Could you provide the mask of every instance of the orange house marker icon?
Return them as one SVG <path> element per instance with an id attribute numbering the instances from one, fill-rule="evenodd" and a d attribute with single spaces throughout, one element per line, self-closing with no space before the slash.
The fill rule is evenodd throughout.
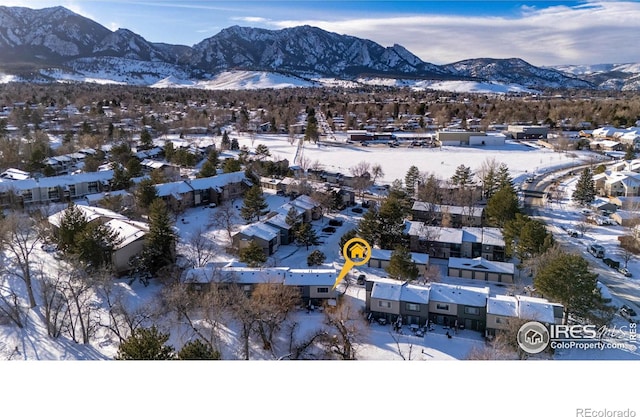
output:
<path id="1" fill-rule="evenodd" d="M 354 258 L 361 258 L 359 259 L 365 258 L 365 254 L 367 250 L 368 249 L 364 246 L 358 243 L 356 243 L 356 244 L 349 248 L 349 258 L 353 259 Z"/>

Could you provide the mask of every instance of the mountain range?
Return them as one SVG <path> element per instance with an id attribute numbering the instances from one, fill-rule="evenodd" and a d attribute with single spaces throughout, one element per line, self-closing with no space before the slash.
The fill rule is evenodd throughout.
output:
<path id="1" fill-rule="evenodd" d="M 388 86 L 391 80 L 396 80 L 396 84 L 429 86 L 429 82 L 467 82 L 507 86 L 505 90 L 522 91 L 527 89 L 566 88 L 640 90 L 640 64 L 584 66 L 536 67 L 519 58 L 503 59 L 479 58 L 441 65 L 425 62 L 400 45 L 385 47 L 369 40 L 330 32 L 312 26 L 304 26 L 275 30 L 235 26 L 227 28 L 191 47 L 149 42 L 139 35 L 127 29 L 110 30 L 96 22 L 61 7 L 39 9 L 0 6 L 0 79 L 42 82 L 69 80 L 164 86 L 188 86 L 210 88 L 228 72 L 267 74 L 287 79 L 295 85 L 317 85 L 343 83 L 381 83 Z"/>

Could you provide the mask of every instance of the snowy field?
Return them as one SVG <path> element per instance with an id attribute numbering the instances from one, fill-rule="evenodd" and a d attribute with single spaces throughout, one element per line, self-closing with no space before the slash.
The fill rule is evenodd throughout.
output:
<path id="1" fill-rule="evenodd" d="M 299 407 L 282 400 L 283 390 L 286 398 L 313 397 L 308 391 L 319 384 L 329 389 L 333 406 L 345 411 L 359 413 L 368 408 L 376 414 L 415 410 L 436 411 L 442 415 L 512 415 L 512 405 L 503 398 L 522 398 L 522 385 L 509 382 L 515 379 L 542 380 L 562 370 L 563 374 L 585 375 L 583 360 L 600 361 L 600 365 L 589 363 L 590 374 L 596 369 L 610 376 L 632 372 L 628 360 L 640 360 L 638 343 L 625 343 L 622 348 L 601 350 L 557 350 L 551 361 L 468 361 L 468 355 L 484 350 L 485 343 L 480 333 L 463 329 L 449 339 L 440 326 L 420 338 L 409 331 L 394 333 L 390 327 L 373 323 L 365 327 L 363 336 L 355 347 L 360 363 L 347 365 L 332 361 L 275 361 L 273 354 L 264 351 L 256 340 L 251 344 L 251 364 L 240 361 L 239 331 L 232 323 L 220 329 L 222 363 L 193 364 L 170 364 L 116 363 L 112 360 L 118 349 L 117 338 L 103 330 L 97 332 L 90 345 L 77 344 L 65 337 L 48 338 L 39 312 L 31 311 L 24 330 L 9 324 L 0 324 L 0 369 L 8 376 L 0 386 L 4 392 L 15 392 L 20 399 L 26 385 L 42 399 L 34 408 L 46 410 L 46 403 L 54 403 L 66 386 L 75 385 L 73 375 L 92 375 L 92 384 L 83 384 L 73 389 L 82 404 L 90 400 L 91 415 L 111 416 L 113 407 L 95 408 L 96 396 L 115 388 L 128 396 L 141 391 L 165 392 L 168 381 L 185 381 L 174 389 L 176 398 L 203 400 L 145 403 L 144 414 L 165 415 L 183 415 L 191 411 L 202 412 L 204 399 L 213 395 L 225 399 L 226 408 L 247 403 L 241 392 L 252 391 L 252 401 L 242 407 L 248 412 L 263 412 L 263 406 L 278 398 L 280 415 L 300 415 Z M 506 163 L 518 183 L 531 174 L 592 160 L 591 153 L 575 153 L 576 159 L 560 153 L 513 144 L 502 147 L 424 149 L 320 146 L 305 145 L 303 157 L 347 174 L 349 168 L 361 161 L 381 164 L 385 173 L 382 184 L 403 178 L 410 165 L 444 178 L 450 177 L 458 165 L 465 164 L 475 170 L 489 157 Z M 564 198 L 558 203 L 551 204 L 540 213 L 556 232 L 557 238 L 567 240 L 579 250 L 591 241 L 598 241 L 613 251 L 622 228 L 615 226 L 592 228 L 580 239 L 568 238 L 562 228 L 578 223 L 584 215 L 568 200 L 576 181 L 572 178 L 562 183 Z M 184 250 L 190 237 L 202 233 L 218 246 L 215 263 L 234 260 L 221 249 L 229 243 L 226 233 L 212 226 L 211 218 L 216 209 L 195 208 L 188 210 L 176 224 L 180 237 L 180 249 Z M 357 224 L 361 216 L 348 211 L 329 215 L 345 222 L 334 234 L 319 233 L 323 243 L 320 248 L 327 256 L 325 266 L 340 269 L 344 263 L 338 252 L 338 240 L 342 234 Z M 274 135 L 250 136 L 231 134 L 251 149 L 262 143 L 267 145 L 276 159 L 287 158 L 292 165 L 297 150 L 286 137 Z M 147 286 L 118 279 L 116 286 L 130 304 L 153 305 L 160 290 L 159 282 Z M 499 404 L 489 409 L 485 389 L 463 392 L 468 401 L 458 401 L 460 380 L 466 377 L 492 384 L 502 384 Z M 607 284 L 613 290 L 626 292 L 640 288 L 640 262 L 634 258 L 629 262 L 633 278 L 622 278 L 609 271 Z M 282 246 L 270 263 L 295 267 L 306 267 L 307 250 L 294 246 Z M 312 331 L 322 324 L 322 312 L 294 313 L 301 334 Z M 353 284 L 341 288 L 356 306 L 364 306 L 364 287 Z M 178 348 L 192 336 L 176 326 L 168 343 Z M 37 247 L 36 252 L 37 263 L 51 266 L 56 262 L 51 255 Z M 580 398 L 578 390 L 589 388 L 579 382 L 562 389 L 572 398 Z M 273 210 L 288 201 L 283 197 L 268 193 L 267 200 Z M 352 273 L 351 278 L 362 272 L 372 276 L 385 276 L 385 271 L 362 267 Z M 609 406 L 607 393 L 601 391 L 600 398 L 590 398 L 588 405 Z M 326 415 L 326 408 L 315 407 L 302 413 L 309 416 Z M 519 416 L 539 416 L 536 407 L 518 411 Z M 491 286 L 492 294 L 504 293 L 509 289 L 489 283 L 480 283 Z M 479 283 L 445 277 L 441 281 L 475 285 Z M 617 315 L 612 325 L 619 328 L 629 323 Z M 317 231 L 326 226 L 327 218 L 313 223 Z M 71 412 L 67 415 L 86 415 L 86 406 Z M 3 408 L 12 413 L 24 411 L 22 406 Z M 576 415 L 572 404 L 562 415 Z M 279 345 L 281 356 L 286 355 L 286 343 Z M 447 263 L 434 259 L 444 272 Z M 614 304 L 619 305 L 626 301 L 614 296 Z M 111 364 L 86 366 L 87 361 Z M 384 375 L 392 376 L 395 382 L 388 382 Z M 106 309 L 98 312 L 106 320 Z M 397 392 L 401 393 L 402 399 L 398 405 Z M 170 326 L 171 320 L 159 324 Z M 241 206 L 241 199 L 232 203 Z M 58 366 L 62 361 L 70 365 Z"/>
<path id="2" fill-rule="evenodd" d="M 382 165 L 385 175 L 381 182 L 386 183 L 403 178 L 409 167 L 415 164 L 421 171 L 433 173 L 443 178 L 450 177 L 458 165 L 464 164 L 476 171 L 486 159 L 492 158 L 507 164 L 516 182 L 533 173 L 541 173 L 550 169 L 590 161 L 594 156 L 589 153 L 574 153 L 574 157 L 546 149 L 512 143 L 496 148 L 486 147 L 472 148 L 446 147 L 439 149 L 371 147 L 347 146 L 305 145 L 302 156 L 313 162 L 317 161 L 326 169 L 348 173 L 350 167 L 362 161 Z M 410 356 L 412 360 L 464 359 L 474 350 L 480 349 L 484 344 L 480 334 L 466 330 L 452 339 L 447 339 L 443 329 L 437 329 L 420 338 L 410 334 L 391 334 L 390 327 L 372 324 L 365 342 L 358 346 L 358 358 L 373 360 L 401 360 Z M 10 325 L 0 325 L 0 359 L 108 359 L 113 357 L 117 349 L 117 340 L 104 331 L 98 333 L 90 345 L 79 345 L 61 338 L 53 340 L 47 337 L 36 312 L 32 312 L 26 329 L 18 329 Z M 188 210 L 176 224 L 180 237 L 179 251 L 187 249 L 190 236 L 204 234 L 218 247 L 215 262 L 228 262 L 234 259 L 222 250 L 228 243 L 226 232 L 213 228 L 211 216 L 216 209 L 193 208 Z M 339 218 L 345 222 L 334 234 L 320 232 L 327 220 L 313 222 L 323 242 L 320 248 L 327 256 L 326 266 L 341 269 L 343 262 L 338 253 L 338 240 L 342 234 L 357 224 L 360 216 L 348 211 L 330 215 Z M 275 159 L 288 159 L 293 166 L 298 146 L 292 145 L 286 135 L 258 135 L 254 136 L 231 134 L 252 150 L 260 144 L 267 145 Z M 291 245 L 281 247 L 271 262 L 279 266 L 306 267 L 306 249 Z M 124 280 L 118 284 L 133 303 L 152 302 L 160 287 L 155 282 L 147 288 L 136 282 L 130 285 Z M 552 225 L 560 230 L 561 223 L 575 221 L 580 215 L 577 208 L 570 206 L 569 200 L 563 200 L 558 207 L 550 207 Z M 615 246 L 616 228 L 613 226 L 599 229 L 601 233 L 591 230 L 584 239 L 585 244 L 589 239 Z M 237 358 L 237 339 L 234 328 L 226 330 L 228 344 L 222 352 L 224 358 L 231 359 Z M 346 291 L 356 304 L 364 305 L 364 289 L 353 284 Z M 38 263 L 47 265 L 54 262 L 51 254 L 37 249 Z M 311 316 L 303 314 L 300 321 L 313 328 L 321 315 L 314 312 Z M 284 197 L 268 194 L 270 208 L 275 209 L 287 201 Z M 611 359 L 637 359 L 632 348 L 627 352 L 617 352 Z M 253 359 L 274 359 L 257 347 L 251 351 Z M 640 266 L 635 259 L 630 262 L 635 284 L 640 277 Z M 359 271 L 375 276 L 385 276 L 385 271 L 363 268 Z M 173 335 L 173 343 L 177 348 L 184 343 L 180 331 Z M 574 359 L 576 354 L 570 353 L 558 355 L 558 359 Z M 492 289 L 493 295 L 507 290 L 497 286 Z M 237 200 L 232 203 L 239 207 L 243 201 Z M 565 184 L 569 195 L 571 183 Z"/>
<path id="3" fill-rule="evenodd" d="M 305 143 L 302 151 L 298 153 L 298 140 L 293 141 L 286 135 L 257 134 L 252 136 L 245 134 L 231 133 L 230 138 L 237 138 L 240 146 L 246 146 L 253 151 L 258 145 L 263 144 L 269 148 L 273 159 L 278 160 L 288 159 L 290 165 L 298 165 L 302 159 L 312 166 L 317 162 L 321 169 L 348 174 L 351 168 L 363 161 L 372 165 L 381 164 L 385 176 L 376 182 L 383 184 L 390 184 L 396 179 L 404 179 L 407 170 L 414 164 L 420 171 L 434 174 L 443 179 L 450 178 L 461 163 L 469 167 L 474 171 L 478 171 L 484 161 L 492 158 L 507 165 L 513 178 L 516 183 L 523 181 L 529 175 L 542 173 L 552 169 L 582 164 L 593 160 L 597 155 L 587 151 L 558 152 L 533 144 L 525 145 L 509 141 L 503 146 L 489 146 L 465 147 L 445 146 L 441 148 L 409 148 L 404 145 L 398 148 L 391 148 L 385 145 L 360 146 L 356 144 L 346 144 L 346 134 L 336 134 L 336 140 L 326 139 L 317 144 Z M 177 136 L 166 136 L 161 139 L 179 140 Z M 214 137 L 213 142 L 219 144 L 221 137 Z"/>

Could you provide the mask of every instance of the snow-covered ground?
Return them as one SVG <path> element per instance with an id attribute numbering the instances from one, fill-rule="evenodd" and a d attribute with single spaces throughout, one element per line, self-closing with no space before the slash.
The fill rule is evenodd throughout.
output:
<path id="1" fill-rule="evenodd" d="M 507 365 L 503 362 L 464 361 L 469 355 L 485 348 L 482 334 L 468 330 L 459 331 L 453 338 L 446 338 L 445 329 L 437 327 L 420 338 L 409 332 L 393 333 L 390 327 L 372 323 L 356 348 L 361 364 L 349 370 L 345 380 L 345 367 L 334 363 L 308 361 L 297 365 L 274 365 L 273 356 L 263 351 L 259 345 L 251 345 L 251 367 L 241 361 L 225 361 L 221 364 L 183 364 L 167 368 L 167 364 L 132 364 L 88 369 L 103 393 L 95 393 L 90 383 L 74 388 L 79 395 L 104 395 L 104 388 L 123 390 L 129 393 L 140 392 L 139 384 L 145 384 L 144 390 L 164 390 L 169 380 L 186 382 L 176 390 L 182 398 L 207 398 L 213 391 L 240 404 L 246 403 L 238 393 L 238 383 L 255 393 L 248 410 L 260 411 L 256 404 L 282 395 L 272 378 L 284 377 L 301 383 L 286 384 L 289 399 L 295 394 L 307 397 L 309 390 L 321 383 L 336 397 L 334 404 L 340 404 L 345 394 L 349 399 L 356 395 L 368 407 L 374 402 L 376 415 L 385 410 L 396 412 L 406 406 L 409 411 L 419 407 L 449 415 L 467 415 L 486 406 L 486 393 L 462 392 L 458 387 L 454 396 L 444 386 L 458 386 L 462 375 L 472 375 L 480 380 L 498 374 L 507 379 L 500 390 L 502 398 L 510 392 L 515 397 L 521 394 L 512 379 L 551 378 L 558 368 L 557 360 L 579 363 L 583 360 L 638 360 L 638 343 L 626 343 L 624 348 L 600 350 L 558 350 L 551 361 L 534 361 L 536 366 Z M 450 177 L 458 165 L 464 164 L 476 170 L 487 157 L 507 163 L 517 182 L 530 174 L 591 160 L 593 154 L 576 152 L 576 158 L 546 150 L 511 143 L 502 147 L 423 149 L 312 145 L 306 144 L 302 155 L 312 161 L 318 160 L 328 171 L 334 169 L 347 173 L 349 168 L 361 161 L 381 164 L 385 173 L 383 183 L 403 178 L 410 165 L 445 178 Z M 10 376 L 0 386 L 8 386 L 8 380 L 36 387 L 56 385 L 60 373 L 85 374 L 86 367 L 59 368 L 50 362 L 112 359 L 117 352 L 118 340 L 102 329 L 88 345 L 75 343 L 64 337 L 53 339 L 47 336 L 39 313 L 31 311 L 24 330 L 9 324 L 0 324 L 0 355 Z M 551 204 L 539 213 L 557 232 L 558 239 L 564 239 L 579 247 L 595 240 L 612 252 L 616 245 L 616 237 L 624 231 L 618 226 L 594 226 L 578 239 L 568 237 L 560 226 L 574 225 L 584 217 L 569 199 L 576 178 L 562 182 L 566 194 L 560 202 Z M 186 211 L 177 224 L 182 246 L 195 234 L 202 233 L 218 245 L 216 262 L 226 262 L 234 259 L 221 249 L 227 242 L 226 232 L 215 229 L 210 218 L 217 208 L 194 208 Z M 348 210 L 329 215 L 345 222 L 334 234 L 320 233 L 327 267 L 341 268 L 343 263 L 338 252 L 338 240 L 342 234 L 357 224 L 360 216 Z M 286 137 L 274 135 L 233 135 L 252 150 L 263 142 L 277 159 L 287 158 L 292 165 L 297 150 Z M 131 303 L 153 303 L 161 287 L 156 281 L 147 286 L 119 279 L 117 286 Z M 607 283 L 614 292 L 640 288 L 640 261 L 635 257 L 628 265 L 634 277 L 624 278 L 605 268 Z M 307 250 L 294 246 L 282 246 L 273 261 L 279 266 L 306 267 Z M 221 330 L 224 345 L 221 351 L 224 359 L 240 358 L 237 329 L 230 325 Z M 144 411 L 166 416 L 202 408 L 199 400 L 188 404 L 151 405 Z M 311 331 L 322 323 L 322 312 L 294 314 L 302 332 Z M 346 294 L 358 307 L 364 304 L 364 287 L 353 284 L 346 289 Z M 22 360 L 46 360 L 43 366 L 20 368 L 8 364 Z M 613 375 L 631 372 L 629 367 L 612 362 L 605 370 Z M 178 348 L 190 336 L 177 330 L 169 342 Z M 54 264 L 53 255 L 37 248 L 38 263 Z M 271 209 L 282 205 L 287 199 L 269 193 L 267 199 Z M 362 267 L 351 275 L 363 272 L 373 276 L 385 276 L 385 271 Z M 581 373 L 585 371 L 570 364 L 562 366 L 563 372 Z M 510 410 L 492 408 L 491 416 L 510 415 Z M 445 277 L 442 282 L 456 282 L 474 286 L 478 283 Z M 617 315 L 612 325 L 619 328 L 629 323 Z M 305 415 L 326 414 L 326 409 L 303 410 Z M 504 292 L 508 289 L 488 283 L 493 294 Z M 284 405 L 285 415 L 297 415 L 298 410 Z M 325 220 L 313 222 L 318 231 L 327 224 Z M 457 395 L 472 398 L 470 402 L 456 402 Z M 94 410 L 97 415 L 110 415 L 112 410 Z M 583 385 L 575 384 L 564 390 L 569 393 Z M 27 377 L 30 371 L 38 373 L 37 381 Z M 625 301 L 614 295 L 614 303 L 619 306 Z M 539 415 L 523 409 L 518 415 Z M 397 404 L 397 391 L 403 397 L 402 404 Z M 236 381 L 235 375 L 252 375 Z M 415 364 L 405 369 L 401 362 L 409 363 Z M 445 263 L 433 260 L 445 270 Z M 213 375 L 225 375 L 223 382 Z M 450 404 L 437 400 L 447 397 Z M 355 407 L 351 401 L 343 406 Z M 72 378 L 66 384 L 77 384 Z M 241 199 L 232 203 L 239 206 Z"/>
<path id="2" fill-rule="evenodd" d="M 381 164 L 385 175 L 380 182 L 389 183 L 396 179 L 402 179 L 410 166 L 415 165 L 422 171 L 434 173 L 442 178 L 450 177 L 458 165 L 463 164 L 477 170 L 485 159 L 493 158 L 508 165 L 511 173 L 517 182 L 532 174 L 541 173 L 552 168 L 568 166 L 591 160 L 594 156 L 589 153 L 557 153 L 547 149 L 512 143 L 499 147 L 480 147 L 476 148 L 448 147 L 433 149 L 412 148 L 362 147 L 342 143 L 345 138 L 337 137 L 335 146 L 305 144 L 301 155 L 312 162 L 316 161 L 326 169 L 347 173 L 350 167 L 362 161 Z M 474 349 L 483 345 L 482 336 L 471 331 L 463 331 L 453 340 L 445 338 L 440 328 L 422 338 L 418 338 L 410 334 L 392 335 L 387 328 L 375 324 L 370 327 L 368 342 L 359 347 L 359 357 L 363 359 L 402 359 L 411 349 L 411 360 L 463 359 Z M 87 346 L 72 344 L 73 349 L 62 339 L 51 342 L 39 324 L 37 315 L 32 315 L 27 328 L 19 330 L 9 325 L 0 326 L 0 356 L 4 359 L 55 359 L 112 358 L 117 350 L 117 341 L 105 332 L 97 334 L 95 342 Z M 227 232 L 214 228 L 211 215 L 218 209 L 203 208 L 188 209 L 176 224 L 181 238 L 180 249 L 184 249 L 192 235 L 203 234 L 218 246 L 217 256 L 213 261 L 223 263 L 234 259 L 222 249 L 228 242 Z M 347 211 L 330 215 L 341 219 L 345 222 L 334 234 L 320 232 L 326 221 L 316 221 L 315 225 L 323 243 L 320 248 L 327 256 L 326 265 L 341 269 L 343 262 L 338 252 L 338 240 L 342 234 L 357 224 L 360 215 Z M 266 144 L 275 159 L 288 159 L 293 165 L 297 150 L 286 135 L 231 135 L 252 150 L 260 144 Z M 291 245 L 281 247 L 271 262 L 279 266 L 306 267 L 307 250 Z M 550 212 L 549 219 L 555 227 L 578 220 L 581 215 L 566 199 Z M 147 288 L 136 282 L 131 284 L 124 281 L 119 283 L 135 301 L 152 300 L 159 289 L 155 282 Z M 595 240 L 611 246 L 616 244 L 617 228 L 612 226 L 598 228 L 598 236 L 595 227 L 581 240 L 585 242 Z M 347 288 L 347 295 L 364 305 L 364 290 L 354 285 Z M 283 197 L 270 193 L 267 199 L 271 209 L 275 209 L 288 201 Z M 634 258 L 628 266 L 634 274 L 633 281 L 640 279 L 640 265 Z M 52 254 L 39 250 L 37 255 L 45 265 L 52 261 Z M 385 271 L 361 268 L 361 272 L 376 276 L 385 276 Z M 230 347 L 228 352 L 223 352 L 224 358 L 233 358 L 234 347 Z M 505 292 L 504 288 L 494 287 L 492 293 Z M 239 207 L 243 201 L 237 200 L 232 203 Z M 569 196 L 571 182 L 565 185 Z M 308 321 L 308 316 L 303 316 L 300 322 Z M 176 346 L 185 341 L 176 339 Z M 441 267 L 447 276 L 444 263 Z M 220 141 L 219 136 L 212 141 Z M 256 358 L 262 357 L 258 352 Z"/>

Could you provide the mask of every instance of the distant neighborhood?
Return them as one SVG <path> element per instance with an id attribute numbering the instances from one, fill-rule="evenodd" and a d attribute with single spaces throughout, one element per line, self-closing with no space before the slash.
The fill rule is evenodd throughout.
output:
<path id="1" fill-rule="evenodd" d="M 359 302 L 357 320 L 372 326 L 393 325 L 396 330 L 425 335 L 434 325 L 446 329 L 448 335 L 471 331 L 489 343 L 513 331 L 514 325 L 531 319 L 550 326 L 591 316 L 550 288 L 532 288 L 541 267 L 532 262 L 555 245 L 552 232 L 526 211 L 534 204 L 543 205 L 568 196 L 585 208 L 585 225 L 615 224 L 632 230 L 637 224 L 640 189 L 640 164 L 634 156 L 640 142 L 640 127 L 592 127 L 580 119 L 570 123 L 583 129 L 568 131 L 558 127 L 569 120 L 525 124 L 512 119 L 491 123 L 473 112 L 452 114 L 444 110 L 472 105 L 465 97 L 436 97 L 432 105 L 408 103 L 391 96 L 368 105 L 353 100 L 340 105 L 321 102 L 297 108 L 282 106 L 251 107 L 252 94 L 244 93 L 232 101 L 224 97 L 178 100 L 141 89 L 143 97 L 119 97 L 120 90 L 112 89 L 113 97 L 88 100 L 82 106 L 54 101 L 2 101 L 0 140 L 3 157 L 0 179 L 0 203 L 7 218 L 9 248 L 20 246 L 18 220 L 31 222 L 29 240 L 56 262 L 64 262 L 75 275 L 65 287 L 55 287 L 67 300 L 75 294 L 76 276 L 95 277 L 100 274 L 131 283 L 160 282 L 177 292 L 176 285 L 196 298 L 217 296 L 220 309 L 234 311 L 227 297 L 260 298 L 235 320 L 263 315 L 269 293 L 296 301 L 279 313 L 283 323 L 292 311 L 321 312 L 343 339 L 349 334 L 335 317 L 347 303 Z M 473 169 L 460 163 L 450 179 L 428 173 L 428 166 L 408 166 L 405 178 L 385 178 L 382 164 L 352 161 L 348 170 L 304 157 L 310 146 L 328 152 L 440 152 L 444 148 L 483 150 L 510 146 L 563 153 L 586 151 L 593 159 L 577 164 L 573 174 L 588 183 L 572 196 L 563 193 L 556 181 L 538 190 L 533 171 L 515 181 L 504 162 L 488 158 Z M 339 253 L 345 241 L 358 235 L 372 246 L 368 262 L 333 288 L 344 261 Z M 244 356 L 250 358 L 249 339 L 260 339 L 265 347 L 273 345 L 279 325 L 267 331 L 262 318 L 246 325 Z M 82 333 L 61 314 L 59 322 L 48 316 L 51 337 L 65 335 L 88 344 L 94 333 Z M 34 273 L 35 263 L 28 259 L 16 274 L 27 291 L 36 275 L 52 286 L 50 272 Z M 24 309 L 44 306 L 41 294 L 31 293 L 27 304 L 13 303 L 9 315 L 20 326 Z M 356 358 L 347 339 L 341 347 L 325 348 L 327 357 Z M 214 349 L 219 324 L 208 329 L 212 338 L 203 337 L 198 323 L 192 322 L 194 334 Z M 87 313 L 68 302 L 60 311 L 70 317 Z M 294 150 L 291 159 L 275 156 L 282 145 Z M 134 332 L 118 328 L 116 334 L 122 343 Z M 319 331 L 317 339 L 328 346 L 336 340 Z M 630 236 L 622 245 L 632 251 L 636 244 Z M 19 252 L 5 253 L 7 259 L 21 260 Z M 193 307 L 174 307 L 183 315 Z M 109 320 L 127 320 L 125 312 Z M 299 357 L 311 354 L 300 346 Z M 178 302 L 170 297 L 163 305 Z"/>

